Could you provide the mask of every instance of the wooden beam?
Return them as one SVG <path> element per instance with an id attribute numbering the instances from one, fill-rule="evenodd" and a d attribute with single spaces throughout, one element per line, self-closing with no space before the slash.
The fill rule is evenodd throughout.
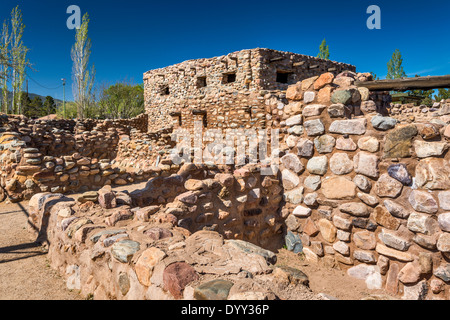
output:
<path id="1" fill-rule="evenodd" d="M 283 60 L 287 58 L 283 57 L 274 57 L 276 58 L 271 58 L 269 61 L 270 63 Z"/>
<path id="2" fill-rule="evenodd" d="M 305 61 L 303 61 L 299 62 L 293 63 L 293 67 L 297 67 L 301 66 L 305 64 Z"/>
<path id="3" fill-rule="evenodd" d="M 207 113 L 207 111 L 205 110 L 193 109 L 192 112 L 193 115 L 206 115 Z"/>
<path id="4" fill-rule="evenodd" d="M 356 81 L 355 85 L 359 87 L 365 87 L 371 91 L 403 91 L 419 89 L 431 89 L 446 88 L 450 88 L 450 74 L 445 76 L 434 76 L 422 77 L 406 78 L 387 80 L 365 81 Z"/>

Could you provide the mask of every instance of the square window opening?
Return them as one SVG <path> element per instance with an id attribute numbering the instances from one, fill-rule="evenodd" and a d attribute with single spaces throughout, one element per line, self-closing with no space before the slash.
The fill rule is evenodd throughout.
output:
<path id="1" fill-rule="evenodd" d="M 202 88 L 207 86 L 206 77 L 198 77 L 197 80 L 197 88 Z"/>
<path id="2" fill-rule="evenodd" d="M 287 84 L 289 83 L 290 75 L 293 73 L 283 72 L 278 71 L 276 77 L 276 82 L 280 83 Z"/>
<path id="3" fill-rule="evenodd" d="M 163 95 L 169 95 L 170 93 L 169 87 L 168 86 L 164 86 L 166 87 L 161 88 L 160 94 Z"/>
<path id="4" fill-rule="evenodd" d="M 236 73 L 227 73 L 229 74 L 224 74 L 222 83 L 225 84 L 227 84 L 232 83 L 236 81 Z"/>

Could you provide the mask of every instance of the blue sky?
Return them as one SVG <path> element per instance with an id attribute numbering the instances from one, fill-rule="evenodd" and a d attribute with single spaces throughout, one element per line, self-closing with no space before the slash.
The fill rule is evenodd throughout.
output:
<path id="1" fill-rule="evenodd" d="M 70 15 L 66 13 L 68 5 L 78 5 L 83 13 L 88 12 L 91 20 L 89 34 L 92 41 L 91 63 L 95 64 L 97 84 L 112 83 L 126 79 L 141 84 L 143 72 L 191 59 L 218 56 L 243 49 L 262 47 L 316 56 L 321 42 L 325 37 L 330 49 L 330 59 L 355 64 L 359 72 L 374 72 L 382 79 L 387 73 L 387 63 L 395 49 L 400 49 L 404 60 L 403 66 L 408 76 L 450 74 L 450 24 L 448 20 L 450 0 L 435 0 L 421 1 L 391 0 L 305 1 L 276 1 L 256 0 L 198 1 L 90 0 L 0 0 L 0 21 L 7 19 L 13 7 L 19 5 L 23 13 L 23 20 L 26 26 L 24 37 L 25 45 L 31 49 L 29 56 L 35 70 L 29 72 L 29 92 L 63 98 L 62 88 L 52 90 L 41 87 L 54 88 L 60 86 L 62 77 L 67 79 L 66 100 L 73 100 L 72 91 L 70 49 L 74 42 L 75 30 L 69 30 L 65 24 Z M 370 15 L 365 12 L 369 5 L 378 5 L 381 10 L 381 30 L 369 30 L 365 24 Z"/>

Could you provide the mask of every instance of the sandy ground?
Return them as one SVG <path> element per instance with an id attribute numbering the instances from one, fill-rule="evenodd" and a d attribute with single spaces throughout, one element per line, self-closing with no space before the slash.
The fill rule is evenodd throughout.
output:
<path id="1" fill-rule="evenodd" d="M 83 299 L 76 292 L 72 292 L 67 289 L 63 278 L 50 268 L 46 254 L 26 230 L 28 202 L 22 202 L 13 204 L 0 204 L 0 300 L 78 300 Z M 297 255 L 282 249 L 279 254 L 278 263 L 300 269 L 309 277 L 310 287 L 313 294 L 324 293 L 340 300 L 358 300 L 375 296 L 387 297 L 382 290 L 375 291 L 367 289 L 364 282 L 347 276 L 345 272 L 340 270 L 322 267 L 317 265 L 307 263 Z M 131 191 L 129 187 L 121 187 L 114 190 L 127 190 Z M 144 184 L 134 185 L 135 188 L 142 188 Z"/>
<path id="2" fill-rule="evenodd" d="M 296 268 L 301 270 L 308 276 L 310 289 L 316 294 L 323 293 L 330 297 L 340 300 L 359 300 L 363 299 L 372 300 L 396 300 L 396 298 L 390 296 L 383 290 L 369 290 L 364 281 L 350 277 L 345 271 L 334 268 L 330 268 L 319 264 L 309 263 L 300 255 L 295 254 L 284 249 L 281 249 L 277 256 L 277 265 L 282 265 Z"/>
<path id="3" fill-rule="evenodd" d="M 65 283 L 50 267 L 46 255 L 40 246 L 36 244 L 26 229 L 27 217 L 27 202 L 12 204 L 0 204 L 0 300 L 78 300 L 82 298 L 75 292 L 71 292 L 66 288 Z"/>

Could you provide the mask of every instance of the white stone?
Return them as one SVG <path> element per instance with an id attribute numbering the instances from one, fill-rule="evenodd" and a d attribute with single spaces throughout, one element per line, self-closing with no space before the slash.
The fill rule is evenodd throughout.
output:
<path id="1" fill-rule="evenodd" d="M 362 151 L 357 153 L 353 159 L 354 164 L 355 172 L 373 178 L 378 178 L 379 174 L 379 170 L 378 166 L 379 162 L 379 157 L 378 157 L 374 154 L 367 153 L 367 152 Z"/>
<path id="2" fill-rule="evenodd" d="M 298 217 L 301 218 L 305 218 L 311 215 L 312 210 L 309 208 L 302 206 L 298 206 L 294 209 L 293 214 L 293 215 Z"/>
<path id="3" fill-rule="evenodd" d="M 380 271 L 378 266 L 373 266 L 365 264 L 360 264 L 347 270 L 347 274 L 352 277 L 365 281 L 368 289 L 382 289 L 382 279 Z"/>
<path id="4" fill-rule="evenodd" d="M 334 249 L 341 254 L 345 256 L 348 256 L 350 253 L 350 249 L 348 245 L 342 241 L 339 241 L 335 243 L 334 242 L 333 247 Z"/>
<path id="5" fill-rule="evenodd" d="M 344 120 L 337 120 L 335 121 L 330 125 L 329 132 L 333 133 L 344 134 L 361 135 L 365 133 L 366 131 L 367 121 L 364 117 L 360 119 Z"/>
<path id="6" fill-rule="evenodd" d="M 286 169 L 282 171 L 282 179 L 283 187 L 287 190 L 291 190 L 295 188 L 300 182 L 298 175 L 297 175 L 289 170 Z"/>
<path id="7" fill-rule="evenodd" d="M 447 143 L 445 142 L 428 142 L 419 140 L 415 140 L 413 145 L 414 145 L 415 150 L 417 157 L 422 158 L 430 157 L 435 156 L 439 156 L 443 154 L 443 153 L 447 148 Z"/>
<path id="8" fill-rule="evenodd" d="M 450 210 L 450 191 L 442 191 L 438 193 L 439 204 L 441 209 L 446 210 Z"/>
<path id="9" fill-rule="evenodd" d="M 382 231 L 379 235 L 379 239 L 387 246 L 397 250 L 403 251 L 407 251 L 409 248 L 411 244 L 408 240 L 402 238 L 395 233 L 384 229 L 382 229 Z"/>
<path id="10" fill-rule="evenodd" d="M 304 95 L 303 100 L 305 104 L 310 103 L 314 101 L 316 95 L 314 91 L 308 91 L 304 93 Z"/>
<path id="11" fill-rule="evenodd" d="M 353 161 L 351 160 L 350 159 L 346 153 L 335 153 L 330 159 L 330 169 L 334 174 L 339 175 L 344 175 L 349 173 L 353 171 Z"/>
<path id="12" fill-rule="evenodd" d="M 438 222 L 440 227 L 443 231 L 450 232 L 450 212 L 446 213 L 444 213 L 439 215 L 438 218 Z"/>
<path id="13" fill-rule="evenodd" d="M 311 105 L 309 105 L 304 108 L 302 112 L 302 113 L 304 117 L 319 116 L 323 111 L 326 107 L 325 105 L 315 104 Z"/>
<path id="14" fill-rule="evenodd" d="M 408 229 L 414 232 L 418 232 L 427 235 L 432 235 L 435 231 L 434 224 L 434 220 L 428 215 L 415 212 L 411 213 L 408 219 L 407 225 Z"/>
<path id="15" fill-rule="evenodd" d="M 304 184 L 305 187 L 314 191 L 318 190 L 321 184 L 321 177 L 317 175 L 310 175 L 305 179 Z"/>
<path id="16" fill-rule="evenodd" d="M 286 126 L 292 127 L 293 126 L 298 125 L 302 123 L 302 115 L 296 115 L 292 117 L 291 117 L 286 120 Z"/>
<path id="17" fill-rule="evenodd" d="M 314 157 L 309 160 L 307 164 L 307 170 L 312 174 L 320 175 L 324 175 L 327 171 L 327 168 L 328 160 L 326 156 L 317 156 L 319 157 Z"/>
<path id="18" fill-rule="evenodd" d="M 294 204 L 300 204 L 303 200 L 303 194 L 304 190 L 303 185 L 292 190 L 286 191 L 284 193 L 284 197 L 287 202 Z"/>
<path id="19" fill-rule="evenodd" d="M 379 142 L 377 138 L 370 136 L 366 136 L 368 137 L 363 137 L 358 140 L 358 146 L 361 150 L 368 151 L 373 153 L 378 151 L 379 149 Z"/>
<path id="20" fill-rule="evenodd" d="M 325 128 L 321 120 L 319 119 L 314 119 L 316 120 L 312 120 L 306 121 L 304 123 L 304 129 L 305 129 L 308 136 L 314 136 L 321 135 L 325 132 Z"/>

